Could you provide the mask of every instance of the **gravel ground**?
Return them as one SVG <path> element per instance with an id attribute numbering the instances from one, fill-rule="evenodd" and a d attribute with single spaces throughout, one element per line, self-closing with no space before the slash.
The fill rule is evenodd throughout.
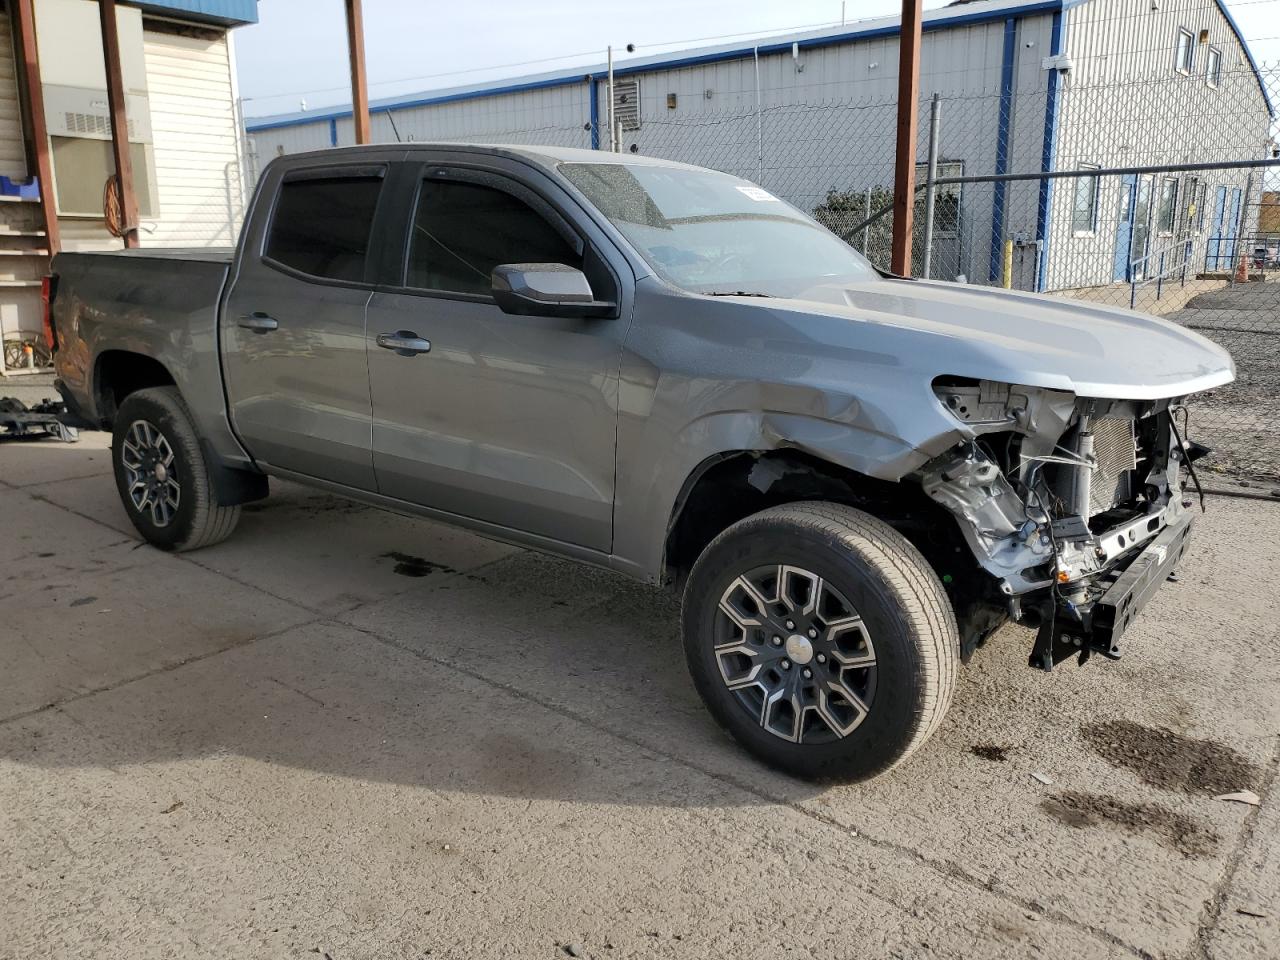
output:
<path id="1" fill-rule="evenodd" d="M 1230 352 L 1237 366 L 1237 380 L 1227 387 L 1197 396 L 1190 404 L 1193 437 L 1214 449 L 1214 454 L 1204 462 L 1206 469 L 1226 476 L 1280 481 L 1280 276 L 1264 282 L 1234 285 L 1192 297 L 1184 308 L 1167 316 L 1218 343 Z"/>
<path id="2" fill-rule="evenodd" d="M 46 957 L 210 958 L 637 957 L 1071 957 L 1272 958 L 1280 954 L 1280 805 L 1275 792 L 1280 724 L 1276 569 L 1280 569 L 1280 504 L 1213 498 L 1178 584 L 1167 584 L 1124 641 L 1125 658 L 1038 674 L 1025 668 L 1029 635 L 1007 627 L 967 666 L 943 730 L 903 768 L 869 784 L 817 786 L 795 782 L 756 765 L 712 726 L 684 671 L 672 598 L 608 574 L 522 551 L 426 522 L 395 517 L 284 483 L 247 512 L 231 541 L 188 556 L 165 555 L 139 545 L 114 495 L 104 435 L 87 432 L 79 443 L 1 443 L 0 812 L 0 960 Z M 1239 789 L 1257 793 L 1260 806 L 1213 799 Z"/>

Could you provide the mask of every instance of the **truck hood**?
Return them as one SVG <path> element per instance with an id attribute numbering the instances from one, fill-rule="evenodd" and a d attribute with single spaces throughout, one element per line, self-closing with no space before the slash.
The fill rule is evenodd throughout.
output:
<path id="1" fill-rule="evenodd" d="M 918 364 L 933 367 L 936 373 L 995 380 L 1069 391 L 1085 397 L 1146 400 L 1183 396 L 1231 382 L 1236 375 L 1230 355 L 1215 343 L 1177 324 L 1145 314 L 1079 300 L 930 281 L 879 279 L 857 284 L 835 284 L 813 287 L 790 299 L 754 300 L 758 306 L 842 319 L 874 327 L 881 336 L 867 338 L 898 343 L 865 344 L 875 349 L 924 350 L 928 359 L 915 354 Z"/>

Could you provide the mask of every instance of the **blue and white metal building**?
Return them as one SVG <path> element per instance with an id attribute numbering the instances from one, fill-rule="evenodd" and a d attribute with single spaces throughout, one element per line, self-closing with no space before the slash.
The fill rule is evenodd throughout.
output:
<path id="1" fill-rule="evenodd" d="M 1268 141 L 1272 116 L 1263 80 L 1222 0 L 974 0 L 925 13 L 920 86 L 923 111 L 935 91 L 944 99 L 940 151 L 948 173 L 972 175 L 1210 160 L 1259 159 Z M 759 182 L 804 209 L 813 210 L 832 190 L 853 193 L 891 184 L 899 22 L 895 17 L 627 61 L 616 64 L 614 102 L 623 127 L 622 148 L 723 169 Z M 936 276 L 964 275 L 984 283 L 998 277 L 1004 241 L 1014 239 L 1018 249 L 1016 285 L 1027 289 L 1064 289 L 1107 284 L 1130 272 L 1135 236 L 1150 250 L 1161 240 L 1155 219 L 1163 184 L 1116 177 L 1093 181 L 1091 230 L 1072 214 L 1078 195 L 1072 181 L 965 186 L 958 225 L 935 249 Z M 377 101 L 371 105 L 374 140 L 463 140 L 608 148 L 606 68 L 602 64 Z M 349 107 L 252 119 L 246 126 L 258 168 L 277 155 L 353 143 Z M 1184 208 L 1207 189 L 1201 210 L 1222 195 L 1221 232 L 1243 185 L 1233 174 L 1230 184 L 1180 178 L 1176 202 Z M 1171 102 L 1188 117 L 1230 117 L 1230 123 L 1171 122 Z M 1192 37 L 1190 70 L 1181 70 L 1183 34 Z M 1146 210 L 1120 195 L 1146 198 Z"/>

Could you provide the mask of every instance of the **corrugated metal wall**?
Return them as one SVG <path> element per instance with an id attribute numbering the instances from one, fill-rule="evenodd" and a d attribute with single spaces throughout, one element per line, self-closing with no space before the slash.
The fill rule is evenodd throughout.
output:
<path id="1" fill-rule="evenodd" d="M 1067 12 L 1067 50 L 1075 65 L 1063 88 L 1056 160 L 1057 169 L 1074 169 L 1083 164 L 1134 166 L 1173 162 L 1205 162 L 1263 158 L 1271 121 L 1255 73 L 1225 16 L 1214 0 L 1164 0 L 1156 6 L 1148 0 L 1092 0 Z M 1090 287 L 1113 282 L 1111 254 L 1117 245 L 1116 224 L 1123 186 L 1118 176 L 1101 180 L 1098 199 L 1101 223 L 1097 232 L 1074 232 L 1071 223 L 1072 188 L 1064 184 L 1053 195 L 1047 286 L 1050 290 Z M 1196 38 L 1192 73 L 1187 77 L 1174 70 L 1178 28 L 1188 29 Z M 1239 170 L 1204 173 L 1210 199 L 1217 185 L 1243 189 L 1249 174 Z M 1216 90 L 1204 80 L 1209 47 L 1221 51 L 1223 80 Z M 1174 235 L 1152 232 L 1152 249 L 1177 242 Z M 1183 116 L 1183 136 L 1170 143 L 1170 123 Z M 1152 188 L 1154 203 L 1161 178 L 1155 177 Z M 1208 31 L 1207 42 L 1199 42 L 1200 31 Z"/>

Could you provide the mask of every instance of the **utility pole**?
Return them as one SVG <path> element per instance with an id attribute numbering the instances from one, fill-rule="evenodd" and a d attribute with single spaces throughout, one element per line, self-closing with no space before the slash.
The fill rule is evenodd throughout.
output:
<path id="1" fill-rule="evenodd" d="M 361 0 L 346 0 L 346 14 L 353 108 L 353 120 L 356 145 L 371 143 L 371 124 L 369 109 Z"/>
<path id="2" fill-rule="evenodd" d="M 902 276 L 910 276 L 911 264 L 915 168 L 918 118 L 919 61 L 922 30 L 921 0 L 903 0 L 900 41 L 895 179 L 894 190 L 891 272 Z"/>
<path id="3" fill-rule="evenodd" d="M 123 83 L 115 0 L 99 0 L 101 32 L 107 87 L 108 107 L 111 119 L 112 144 L 120 206 L 121 234 L 126 249 L 139 247 L 137 204 L 134 189 L 125 94 Z M 42 182 L 41 189 L 46 189 L 46 185 Z"/>

